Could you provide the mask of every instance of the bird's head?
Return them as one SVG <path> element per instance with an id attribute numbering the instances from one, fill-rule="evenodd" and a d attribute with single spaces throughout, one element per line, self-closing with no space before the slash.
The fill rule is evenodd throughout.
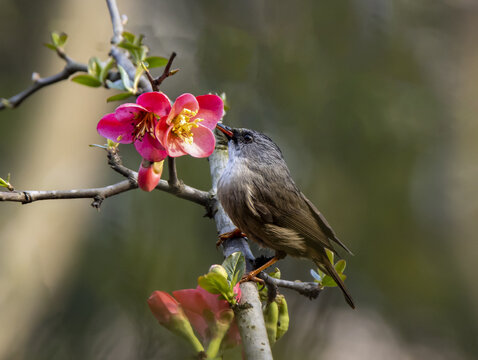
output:
<path id="1" fill-rule="evenodd" d="M 242 128 L 231 128 L 218 122 L 217 127 L 228 139 L 229 157 L 233 159 L 240 158 L 251 160 L 255 160 L 262 164 L 267 163 L 272 163 L 278 161 L 283 161 L 282 154 L 278 147 L 267 135 L 253 130 Z"/>

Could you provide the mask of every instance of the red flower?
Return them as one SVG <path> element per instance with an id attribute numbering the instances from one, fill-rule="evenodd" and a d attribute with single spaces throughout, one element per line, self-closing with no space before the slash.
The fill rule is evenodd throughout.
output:
<path id="1" fill-rule="evenodd" d="M 143 190 L 149 192 L 153 190 L 156 187 L 160 180 L 163 168 L 164 161 L 156 162 L 151 162 L 147 160 L 143 159 L 138 172 L 138 186 Z"/>
<path id="2" fill-rule="evenodd" d="M 116 142 L 126 144 L 134 142 L 135 148 L 143 158 L 152 162 L 158 162 L 166 158 L 167 152 L 155 135 L 155 129 L 159 119 L 164 116 L 169 114 L 171 110 L 170 102 L 167 96 L 160 92 L 149 92 L 141 95 L 137 98 L 136 104 L 128 103 L 121 105 L 112 113 L 105 115 L 99 122 L 97 126 L 98 133 L 103 136 Z"/>
<path id="3" fill-rule="evenodd" d="M 222 321 L 228 318 L 226 312 L 231 312 L 229 303 L 225 300 L 221 300 L 217 294 L 212 294 L 198 286 L 196 289 L 188 289 L 178 290 L 173 292 L 174 297 L 178 300 L 182 307 L 192 326 L 204 341 L 209 341 L 212 335 L 210 330 L 213 326 L 213 323 Z M 226 336 L 226 341 L 231 345 L 235 345 L 240 343 L 240 337 L 237 325 L 233 323 Z M 237 290 L 239 298 L 241 290 Z"/>
<path id="4" fill-rule="evenodd" d="M 159 122 L 156 128 L 156 136 L 164 146 L 169 156 L 176 157 L 189 154 L 194 157 L 202 158 L 211 155 L 214 150 L 215 144 L 215 138 L 213 132 L 216 125 L 224 115 L 224 105 L 222 99 L 216 95 L 204 95 L 196 97 L 189 93 L 185 93 L 178 97 L 172 107 L 167 117 Z"/>

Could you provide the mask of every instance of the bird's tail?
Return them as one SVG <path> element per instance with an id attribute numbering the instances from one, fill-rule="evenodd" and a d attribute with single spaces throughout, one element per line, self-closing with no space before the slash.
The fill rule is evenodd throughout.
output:
<path id="1" fill-rule="evenodd" d="M 344 283 L 336 271 L 334 267 L 330 262 L 324 252 L 323 256 L 320 256 L 321 259 L 315 259 L 314 261 L 321 271 L 332 277 L 334 281 L 335 281 L 342 291 L 345 299 L 351 308 L 355 309 L 355 305 L 353 300 Z"/>

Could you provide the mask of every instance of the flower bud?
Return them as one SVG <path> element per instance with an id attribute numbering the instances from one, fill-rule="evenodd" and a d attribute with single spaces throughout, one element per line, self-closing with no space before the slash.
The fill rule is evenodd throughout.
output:
<path id="1" fill-rule="evenodd" d="M 163 166 L 164 161 L 156 162 L 151 162 L 145 159 L 143 159 L 138 172 L 138 186 L 143 190 L 149 192 L 153 190 L 158 184 L 162 174 Z"/>
<path id="2" fill-rule="evenodd" d="M 209 273 L 217 273 L 221 275 L 225 278 L 227 279 L 228 275 L 226 270 L 225 269 L 222 265 L 214 264 L 209 269 Z"/>
<path id="3" fill-rule="evenodd" d="M 182 337 L 188 341 L 198 353 L 205 350 L 195 335 L 190 323 L 181 306 L 176 299 L 167 293 L 160 291 L 154 291 L 148 300 L 148 304 L 151 310 L 161 325 L 165 327 L 169 330 Z"/>

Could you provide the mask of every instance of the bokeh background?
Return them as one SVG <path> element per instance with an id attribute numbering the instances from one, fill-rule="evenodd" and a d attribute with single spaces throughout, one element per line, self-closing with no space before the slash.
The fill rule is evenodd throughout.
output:
<path id="1" fill-rule="evenodd" d="M 382 0 L 300 1 L 118 0 L 120 11 L 128 15 L 127 31 L 144 34 L 152 54 L 166 56 L 176 50 L 179 73 L 165 82 L 162 88 L 172 99 L 182 93 L 226 92 L 231 109 L 224 121 L 233 126 L 253 128 L 267 133 L 279 144 L 300 188 L 324 213 L 341 238 L 357 255 L 347 258 L 347 285 L 357 301 L 357 311 L 350 310 L 337 289 L 325 291 L 315 302 L 284 290 L 290 306 L 290 331 L 272 348 L 276 359 L 475 359 L 478 355 L 478 289 L 475 272 L 478 249 L 476 230 L 478 215 L 478 126 L 475 118 L 478 108 L 478 2 L 471 0 L 386 1 Z M 106 200 L 98 213 L 87 200 L 44 201 L 22 206 L 16 203 L 0 203 L 0 359 L 183 359 L 192 355 L 183 343 L 157 324 L 145 303 L 151 291 L 196 287 L 197 277 L 206 272 L 210 264 L 222 262 L 221 252 L 215 249 L 216 234 L 213 222 L 203 217 L 204 209 L 161 192 L 145 193 L 137 190 Z M 94 130 L 98 119 L 118 105 L 104 102 L 113 93 L 65 82 L 42 90 L 17 109 L 0 111 L 0 177 L 12 173 L 12 183 L 19 189 L 61 189 L 103 186 L 122 179 L 108 168 L 104 151 L 87 146 L 105 141 Z M 0 96 L 8 97 L 29 86 L 33 70 L 46 77 L 64 66 L 54 53 L 42 46 L 53 29 L 69 33 L 68 55 L 85 63 L 93 55 L 106 59 L 112 32 L 105 1 L 0 0 Z M 178 159 L 179 175 L 189 184 L 207 190 L 210 182 L 207 160 Z M 279 263 L 284 278 L 310 280 L 310 262 L 288 258 Z M 130 146 L 120 147 L 126 165 L 137 169 L 139 157 Z M 240 352 L 233 350 L 226 358 L 240 359 Z M 268 252 L 254 248 L 257 255 Z"/>

